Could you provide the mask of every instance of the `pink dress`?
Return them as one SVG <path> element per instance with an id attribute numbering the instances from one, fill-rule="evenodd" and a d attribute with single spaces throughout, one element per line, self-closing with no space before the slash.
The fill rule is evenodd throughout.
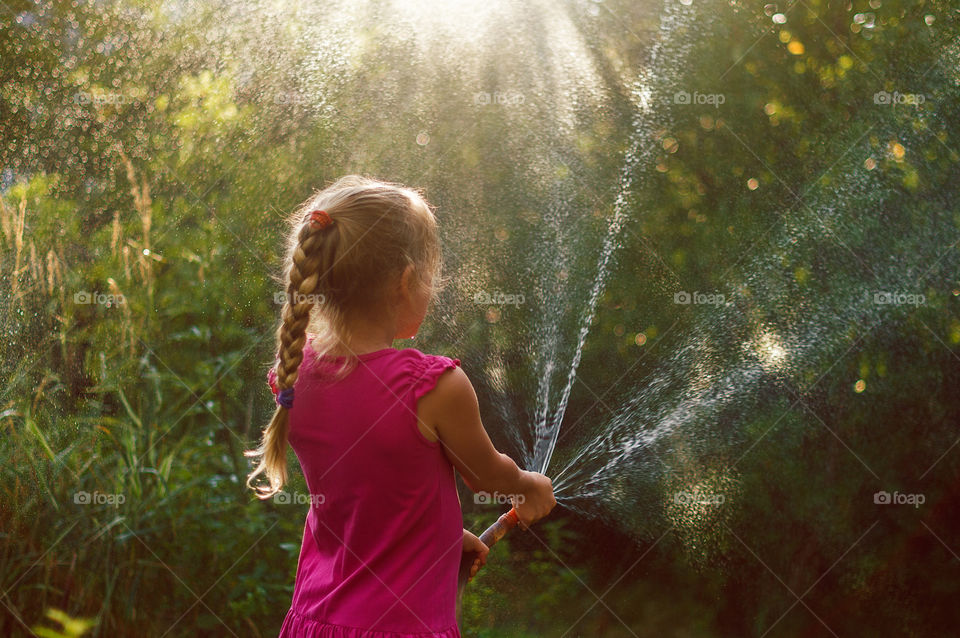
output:
<path id="1" fill-rule="evenodd" d="M 332 367 L 334 359 L 318 358 L 307 343 L 295 391 L 295 401 L 290 413 L 289 441 L 300 462 L 311 495 L 302 542 L 292 602 L 281 629 L 279 638 L 460 638 L 455 613 L 457 571 L 462 552 L 462 515 L 452 466 L 439 443 L 428 441 L 417 428 L 416 401 L 434 387 L 441 373 L 460 364 L 458 359 L 425 354 L 415 349 L 386 349 L 359 355 L 359 365 L 344 379 L 332 382 L 319 373 Z"/>

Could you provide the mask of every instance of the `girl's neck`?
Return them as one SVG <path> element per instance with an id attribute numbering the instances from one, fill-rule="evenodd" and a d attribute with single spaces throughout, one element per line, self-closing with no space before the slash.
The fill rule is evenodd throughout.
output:
<path id="1" fill-rule="evenodd" d="M 389 322 L 378 323 L 366 320 L 358 320 L 351 323 L 349 339 L 336 345 L 332 354 L 339 355 L 358 355 L 377 351 L 392 347 L 396 328 Z"/>

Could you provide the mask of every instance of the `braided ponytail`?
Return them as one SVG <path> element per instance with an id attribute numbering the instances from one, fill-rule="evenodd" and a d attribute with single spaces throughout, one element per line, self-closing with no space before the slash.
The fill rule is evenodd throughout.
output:
<path id="1" fill-rule="evenodd" d="M 310 199 L 294 213 L 288 244 L 287 267 L 281 283 L 286 290 L 281 322 L 277 331 L 278 357 L 275 389 L 279 405 L 264 432 L 258 449 L 244 453 L 249 457 L 260 457 L 259 465 L 248 477 L 247 484 L 261 498 L 268 498 L 280 491 L 287 479 L 286 458 L 290 422 L 289 409 L 303 356 L 308 328 L 314 322 L 316 336 L 311 342 L 311 348 L 318 357 L 340 348 L 348 352 L 335 376 L 346 376 L 357 364 L 357 358 L 344 346 L 350 342 L 352 318 L 377 316 L 384 311 L 384 295 L 406 267 L 413 264 L 420 284 L 435 291 L 441 285 L 439 241 L 434 213 L 419 192 L 396 184 L 351 175 L 342 178 Z M 253 486 L 253 479 L 261 474 L 266 476 L 269 486 Z"/>
<path id="2" fill-rule="evenodd" d="M 325 265 L 329 266 L 331 236 L 334 232 L 305 221 L 300 229 L 284 279 L 287 283 L 281 322 L 277 330 L 277 341 L 279 345 L 279 360 L 276 366 L 277 392 L 289 391 L 292 399 L 292 389 L 298 377 L 312 308 L 317 304 L 319 284 Z M 289 427 L 289 409 L 279 404 L 269 424 L 263 433 L 260 446 L 255 450 L 244 452 L 247 457 L 261 457 L 258 466 L 248 477 L 247 486 L 255 490 L 260 498 L 265 499 L 279 492 L 287 480 L 286 456 Z M 254 486 L 252 480 L 260 474 L 266 474 L 269 486 Z"/>

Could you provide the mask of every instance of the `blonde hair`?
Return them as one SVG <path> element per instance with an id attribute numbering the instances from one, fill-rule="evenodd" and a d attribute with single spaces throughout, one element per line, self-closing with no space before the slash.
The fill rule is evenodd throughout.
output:
<path id="1" fill-rule="evenodd" d="M 317 326 L 311 346 L 319 357 L 347 341 L 351 318 L 377 313 L 386 292 L 408 265 L 413 265 L 417 285 L 439 288 L 441 257 L 436 222 L 432 209 L 419 191 L 396 184 L 349 174 L 311 197 L 291 215 L 285 268 L 282 281 L 286 294 L 277 331 L 278 361 L 276 365 L 277 392 L 292 388 L 298 377 L 308 327 Z M 262 500 L 279 492 L 287 480 L 286 454 L 288 445 L 289 410 L 278 405 L 271 420 L 264 430 L 259 448 L 244 452 L 247 457 L 259 457 L 259 464 L 248 476 L 247 484 Z M 325 229 L 310 223 L 310 212 L 324 210 L 334 222 Z M 356 366 L 356 357 L 348 353 L 338 374 L 346 374 Z M 262 473 L 270 485 L 253 485 L 253 479 Z"/>

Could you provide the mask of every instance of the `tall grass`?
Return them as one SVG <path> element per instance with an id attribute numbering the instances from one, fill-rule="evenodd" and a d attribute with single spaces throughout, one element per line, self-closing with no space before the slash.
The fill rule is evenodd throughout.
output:
<path id="1" fill-rule="evenodd" d="M 0 461 L 4 467 L 0 583 L 7 613 L 0 617 L 0 634 L 29 636 L 44 613 L 62 621 L 64 635 L 145 635 L 250 634 L 252 628 L 276 622 L 278 600 L 288 602 L 293 568 L 290 552 L 262 534 L 280 524 L 294 539 L 302 522 L 297 513 L 253 502 L 237 477 L 246 470 L 241 454 L 256 410 L 253 388 L 256 346 L 267 342 L 248 332 L 236 351 L 199 347 L 205 338 L 194 331 L 173 332 L 175 321 L 153 305 L 158 268 L 166 264 L 149 250 L 153 211 L 148 184 L 125 155 L 120 157 L 130 183 L 135 218 L 116 213 L 110 226 L 88 238 L 44 232 L 44 220 L 64 203 L 49 201 L 43 179 L 15 186 L 0 202 L 2 233 L 4 345 L 0 354 L 9 377 L 2 391 Z M 53 609 L 91 619 L 91 625 L 73 623 Z M 176 279 L 186 273 L 167 270 Z"/>

